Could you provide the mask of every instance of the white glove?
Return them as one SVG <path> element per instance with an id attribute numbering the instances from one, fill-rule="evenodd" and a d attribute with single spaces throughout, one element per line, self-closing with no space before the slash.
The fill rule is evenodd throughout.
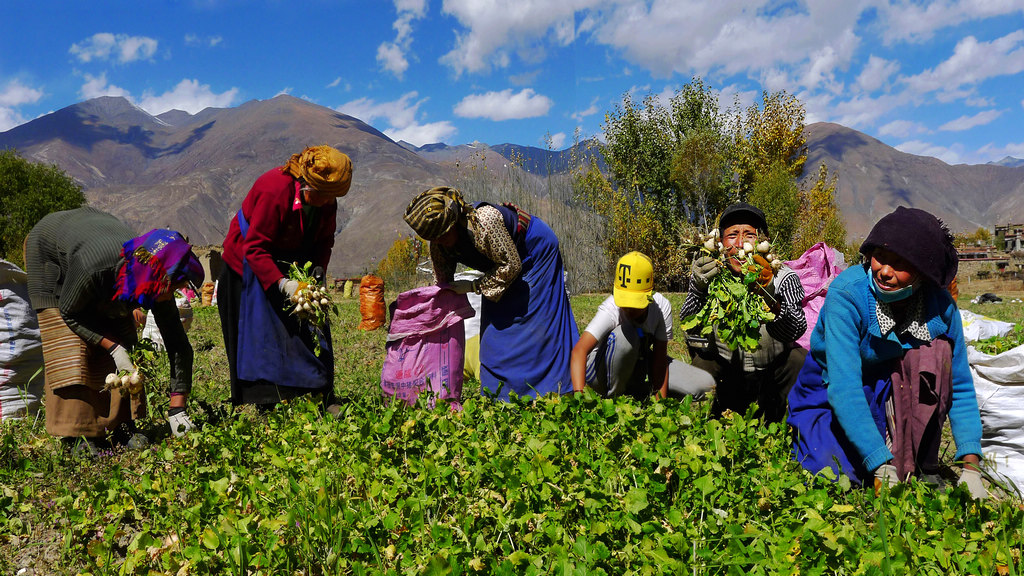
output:
<path id="1" fill-rule="evenodd" d="M 958 480 L 957 485 L 966 485 L 969 492 L 974 499 L 984 499 L 988 498 L 989 494 L 982 480 L 981 473 L 977 470 L 964 467 Z"/>
<path id="2" fill-rule="evenodd" d="M 467 280 L 454 280 L 449 284 L 448 288 L 458 294 L 466 294 L 474 291 L 473 281 Z"/>
<path id="3" fill-rule="evenodd" d="M 280 291 L 286 298 L 290 299 L 295 293 L 299 291 L 301 287 L 298 281 L 285 278 L 281 278 L 278 282 L 277 286 Z"/>
<path id="4" fill-rule="evenodd" d="M 128 353 L 125 348 L 118 344 L 114 344 L 108 351 L 115 363 L 116 368 L 118 372 L 125 371 L 130 372 L 134 372 L 136 369 Z"/>
<path id="5" fill-rule="evenodd" d="M 191 420 L 185 411 L 167 417 L 168 422 L 172 434 L 176 437 L 181 437 L 197 427 L 195 425 Z"/>
<path id="6" fill-rule="evenodd" d="M 891 488 L 899 483 L 899 479 L 896 467 L 890 464 L 883 464 L 876 469 L 874 473 L 875 481 L 875 487 L 876 491 L 880 490 L 883 485 L 889 488 Z"/>

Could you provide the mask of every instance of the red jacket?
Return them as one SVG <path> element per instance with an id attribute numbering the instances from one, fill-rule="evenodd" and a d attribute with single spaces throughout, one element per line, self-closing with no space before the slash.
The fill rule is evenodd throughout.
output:
<path id="1" fill-rule="evenodd" d="M 326 270 L 332 251 L 336 226 L 337 202 L 333 201 L 319 208 L 320 214 L 319 225 L 309 245 L 303 245 L 304 227 L 302 220 L 302 206 L 298 180 L 287 174 L 283 174 L 278 166 L 266 172 L 256 180 L 242 204 L 242 213 L 250 225 L 245 239 L 241 237 L 237 214 L 232 218 L 223 247 L 223 260 L 235 273 L 242 274 L 242 260 L 244 256 L 263 288 L 268 289 L 284 276 L 280 270 L 292 262 L 304 263 L 310 261 Z"/>

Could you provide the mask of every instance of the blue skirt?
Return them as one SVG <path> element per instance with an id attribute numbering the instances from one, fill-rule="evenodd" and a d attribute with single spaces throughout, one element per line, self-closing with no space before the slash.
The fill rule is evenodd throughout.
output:
<path id="1" fill-rule="evenodd" d="M 796 459 L 804 468 L 815 474 L 826 468 L 831 468 L 838 475 L 847 475 L 855 484 L 864 482 L 872 478 L 872 473 L 864 468 L 863 462 L 856 449 L 846 436 L 834 413 L 828 400 L 827 387 L 822 380 L 822 367 L 809 353 L 788 398 L 789 408 L 788 422 L 794 435 L 793 453 Z M 891 389 L 891 378 L 879 375 L 864 375 L 862 386 L 875 423 L 884 438 L 886 434 L 885 403 Z"/>
<path id="2" fill-rule="evenodd" d="M 485 298 L 482 303 L 480 353 L 482 394 L 508 401 L 511 391 L 520 396 L 536 397 L 548 393 L 571 393 L 570 360 L 571 351 L 578 338 L 578 331 L 565 287 L 564 270 L 557 237 L 546 223 L 534 216 L 531 220 L 524 241 L 521 275 L 507 288 L 499 302 L 493 302 Z"/>

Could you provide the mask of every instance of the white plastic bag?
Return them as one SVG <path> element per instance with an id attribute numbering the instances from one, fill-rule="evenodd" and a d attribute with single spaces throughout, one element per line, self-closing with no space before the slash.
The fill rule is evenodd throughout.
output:
<path id="1" fill-rule="evenodd" d="M 1002 337 L 1009 333 L 1015 324 L 997 320 L 961 309 L 960 313 L 962 321 L 965 342 L 971 342 L 983 340 L 994 337 Z"/>
<path id="2" fill-rule="evenodd" d="M 1000 480 L 1014 484 L 1019 491 L 1024 492 L 1024 344 L 997 355 L 991 356 L 978 351 L 972 346 L 968 346 L 968 358 L 973 377 L 983 428 L 982 446 L 987 470 Z"/>
<path id="3" fill-rule="evenodd" d="M 29 301 L 27 286 L 27 275 L 15 265 L 0 258 L 0 420 L 19 419 L 35 414 L 39 409 L 43 395 L 44 385 L 42 347 L 37 316 Z"/>

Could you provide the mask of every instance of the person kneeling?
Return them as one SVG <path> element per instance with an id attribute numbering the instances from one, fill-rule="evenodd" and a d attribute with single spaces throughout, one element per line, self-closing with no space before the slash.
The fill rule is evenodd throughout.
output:
<path id="1" fill-rule="evenodd" d="M 571 373 L 574 392 L 580 392 L 588 385 L 604 396 L 611 397 L 627 395 L 643 400 L 655 393 L 658 397 L 690 395 L 700 398 L 714 387 L 714 380 L 709 373 L 670 358 L 667 353 L 667 345 L 672 336 L 672 306 L 664 296 L 653 291 L 653 267 L 649 258 L 640 252 L 630 252 L 618 260 L 613 294 L 603 302 L 574 347 L 571 356 Z"/>

